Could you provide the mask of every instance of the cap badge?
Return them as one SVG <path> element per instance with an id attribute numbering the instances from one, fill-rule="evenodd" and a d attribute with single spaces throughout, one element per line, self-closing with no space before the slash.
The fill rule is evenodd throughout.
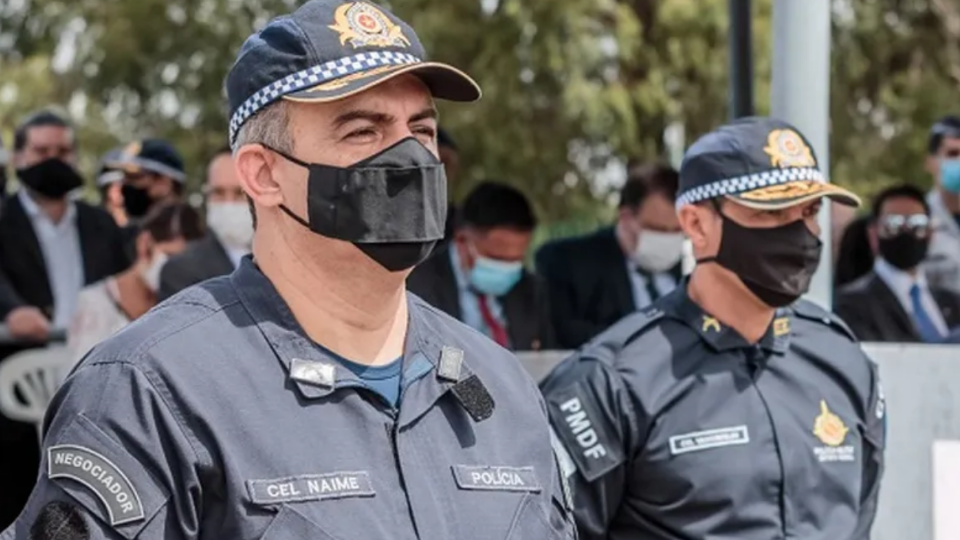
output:
<path id="1" fill-rule="evenodd" d="M 820 401 L 821 414 L 816 418 L 813 433 L 822 442 L 826 445 L 835 447 L 840 445 L 844 442 L 848 429 L 840 418 L 829 410 L 825 400 Z"/>
<path id="2" fill-rule="evenodd" d="M 388 47 L 392 46 L 403 47 L 410 45 L 410 41 L 404 36 L 399 25 L 393 23 L 379 8 L 364 2 L 353 2 L 340 5 L 334 13 L 335 24 L 328 26 L 339 34 L 341 45 L 350 44 L 353 48 L 368 47 Z"/>
<path id="3" fill-rule="evenodd" d="M 136 157 L 141 153 L 142 149 L 142 143 L 139 141 L 135 141 L 130 143 L 125 147 L 121 153 L 127 157 Z"/>
<path id="4" fill-rule="evenodd" d="M 794 167 L 816 167 L 816 162 L 810 149 L 796 131 L 788 129 L 770 131 L 768 136 L 767 145 L 764 150 L 771 158 L 771 165 L 781 168 Z"/>

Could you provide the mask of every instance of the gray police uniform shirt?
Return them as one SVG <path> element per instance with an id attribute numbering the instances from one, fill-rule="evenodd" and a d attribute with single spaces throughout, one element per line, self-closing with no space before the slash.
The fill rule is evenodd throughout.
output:
<path id="1" fill-rule="evenodd" d="M 745 540 L 800 538 L 807 540 L 859 540 L 868 538 L 877 505 L 885 432 L 884 403 L 876 369 L 844 324 L 830 313 L 805 300 L 778 311 L 768 331 L 755 346 L 705 312 L 687 296 L 685 283 L 649 308 L 625 318 L 562 363 L 542 383 L 561 461 L 573 490 L 575 514 L 582 539 L 624 539 L 667 540 L 735 538 Z"/>
<path id="2" fill-rule="evenodd" d="M 306 337 L 281 297 L 249 258 L 232 275 L 211 280 L 175 296 L 92 351 L 68 379 L 48 410 L 41 476 L 24 512 L 0 540 L 24 539 L 52 502 L 75 505 L 94 539 L 341 540 L 468 539 L 569 539 L 576 535 L 568 497 L 550 441 L 549 424 L 540 392 L 513 355 L 412 295 L 399 410 L 394 410 Z"/>

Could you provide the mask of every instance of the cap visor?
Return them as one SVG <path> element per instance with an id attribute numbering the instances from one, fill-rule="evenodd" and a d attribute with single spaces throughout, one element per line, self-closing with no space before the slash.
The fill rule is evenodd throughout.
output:
<path id="1" fill-rule="evenodd" d="M 826 197 L 840 204 L 848 206 L 858 207 L 862 204 L 860 198 L 848 190 L 830 183 L 811 181 L 795 181 L 728 196 L 727 197 L 744 206 L 764 210 L 774 210 L 787 208 L 816 199 Z"/>
<path id="2" fill-rule="evenodd" d="M 413 64 L 375 67 L 369 70 L 341 77 L 315 87 L 285 95 L 284 99 L 302 102 L 325 102 L 339 100 L 356 94 L 404 74 L 409 73 L 416 75 L 425 83 L 435 98 L 451 101 L 468 102 L 479 100 L 482 94 L 480 87 L 473 79 L 463 72 L 446 64 L 431 62 L 422 62 Z"/>

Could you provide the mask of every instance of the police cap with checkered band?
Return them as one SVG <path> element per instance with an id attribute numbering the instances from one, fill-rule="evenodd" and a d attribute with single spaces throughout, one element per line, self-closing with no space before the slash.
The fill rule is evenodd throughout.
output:
<path id="1" fill-rule="evenodd" d="M 723 197 L 729 198 L 742 205 L 758 209 L 782 209 L 825 196 L 843 205 L 860 206 L 860 199 L 850 191 L 828 182 L 819 166 L 814 152 L 808 140 L 793 126 L 783 121 L 765 117 L 751 117 L 735 121 L 703 136 L 688 149 L 681 164 L 677 207 Z"/>
<path id="2" fill-rule="evenodd" d="M 474 101 L 481 97 L 480 87 L 468 75 L 449 65 L 427 61 L 424 50 L 413 29 L 386 9 L 368 2 L 335 0 L 310 0 L 291 14 L 273 19 L 262 29 L 247 39 L 226 79 L 226 89 L 230 110 L 229 136 L 232 145 L 241 126 L 264 107 L 281 99 L 304 102 L 330 102 L 350 96 L 405 73 L 415 74 L 425 83 L 435 98 L 456 101 Z"/>

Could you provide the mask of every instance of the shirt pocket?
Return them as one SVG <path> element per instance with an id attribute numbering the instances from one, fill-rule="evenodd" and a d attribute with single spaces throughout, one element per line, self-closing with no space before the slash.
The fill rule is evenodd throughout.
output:
<path id="1" fill-rule="evenodd" d="M 552 514 L 549 518 L 540 503 L 541 498 L 531 492 L 523 498 L 515 515 L 505 540 L 572 540 L 576 538 L 571 525 L 561 502 L 552 497 L 551 510 Z"/>
<path id="2" fill-rule="evenodd" d="M 325 531 L 318 525 L 304 516 L 288 505 L 283 505 L 262 536 L 260 540 L 291 540 L 295 539 L 324 540 L 341 540 Z"/>

